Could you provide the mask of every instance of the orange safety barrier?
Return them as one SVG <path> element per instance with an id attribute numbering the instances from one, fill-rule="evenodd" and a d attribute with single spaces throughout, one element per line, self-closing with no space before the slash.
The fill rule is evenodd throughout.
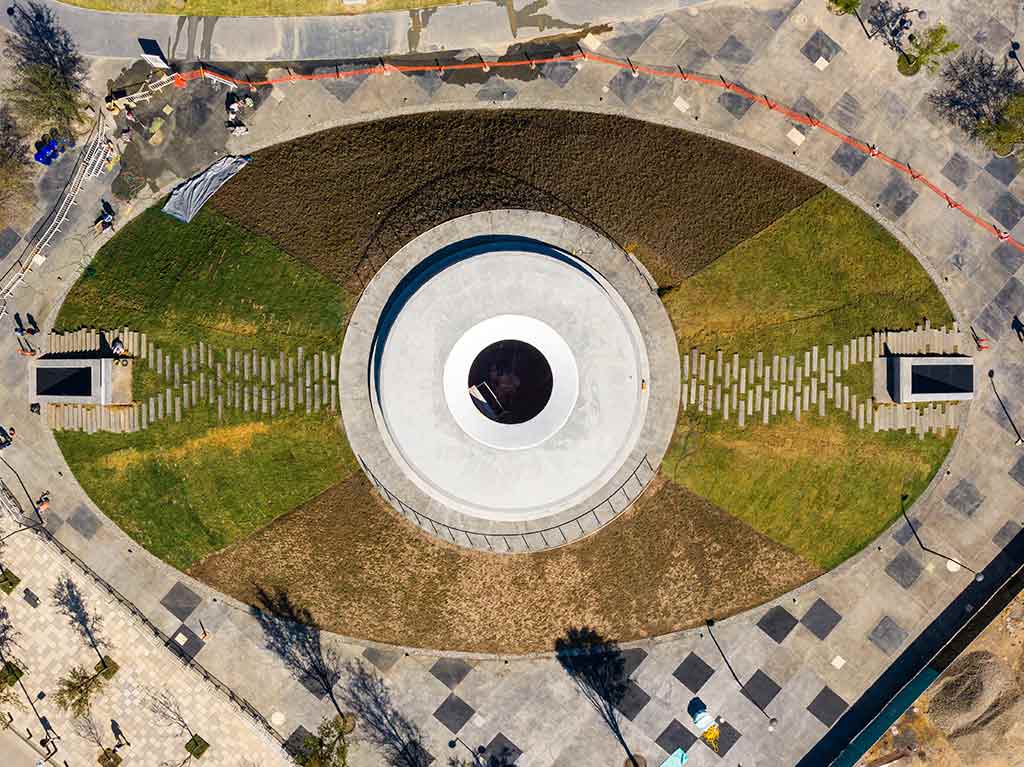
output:
<path id="1" fill-rule="evenodd" d="M 679 80 L 729 91 L 758 105 L 779 113 L 791 121 L 819 129 L 863 153 L 872 159 L 876 159 L 905 174 L 945 201 L 950 208 L 955 210 L 1002 242 L 1008 243 L 1018 250 L 1024 253 L 1024 244 L 954 200 L 942 189 L 923 175 L 905 164 L 810 115 L 801 113 L 721 77 L 715 78 L 685 71 L 677 65 L 673 70 L 636 64 L 628 59 L 623 61 L 580 49 L 575 53 L 515 60 L 477 61 L 429 65 L 412 65 L 390 64 L 381 59 L 378 65 L 355 69 L 313 74 L 291 74 L 287 77 L 262 80 L 237 79 L 201 65 L 197 69 L 175 75 L 175 87 L 184 88 L 191 81 L 206 77 L 233 86 L 253 88 L 301 81 L 337 79 L 366 75 L 399 73 L 438 72 L 465 70 L 482 70 L 486 72 L 492 69 L 528 66 L 532 69 L 541 64 L 586 61 L 594 62 L 621 69 L 630 69 L 634 76 L 641 74 Z"/>

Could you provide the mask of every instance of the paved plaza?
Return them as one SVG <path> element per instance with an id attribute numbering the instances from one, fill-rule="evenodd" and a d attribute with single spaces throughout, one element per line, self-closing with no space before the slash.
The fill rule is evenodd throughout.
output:
<path id="1" fill-rule="evenodd" d="M 1024 504 L 1024 450 L 1016 444 L 1015 424 L 1024 424 L 1024 348 L 1010 329 L 1011 318 L 1024 310 L 1024 253 L 976 225 L 911 179 L 820 131 L 727 91 L 590 62 L 542 65 L 525 77 L 495 72 L 484 83 L 457 84 L 435 74 L 366 76 L 352 81 L 291 83 L 273 88 L 268 106 L 254 113 L 248 136 L 230 139 L 227 150 L 237 155 L 336 125 L 431 109 L 554 107 L 624 114 L 718 137 L 769 155 L 831 185 L 878 219 L 917 256 L 944 293 L 958 321 L 991 341 L 975 358 L 981 381 L 946 464 L 909 512 L 924 545 L 980 571 L 995 562 L 984 585 L 921 547 L 906 523 L 898 523 L 863 552 L 826 575 L 771 603 L 715 624 L 714 641 L 705 628 L 633 643 L 624 648 L 631 684 L 620 707 L 630 747 L 656 765 L 677 747 L 687 748 L 691 765 L 795 765 L 900 657 L 924 653 L 935 621 L 952 621 L 970 613 L 1007 564 L 1004 548 L 1019 558 Z M 641 64 L 676 66 L 729 80 L 827 122 L 915 168 L 967 208 L 1024 241 L 1024 180 L 1015 159 L 998 159 L 942 122 L 925 101 L 930 77 L 902 78 L 884 47 L 866 39 L 855 19 L 830 14 L 823 0 L 763 0 L 744 4 L 714 1 L 675 10 L 659 8 L 582 42 L 596 53 Z M 14 355 L 15 338 L 0 336 L 0 412 L 18 431 L 17 443 L 3 452 L 0 479 L 32 497 L 49 488 L 54 500 L 44 519 L 53 535 L 119 590 L 168 636 L 184 637 L 189 653 L 259 710 L 285 739 L 313 729 L 332 709 L 325 697 L 299 682 L 266 646 L 251 610 L 155 560 L 116 528 L 76 484 L 43 420 L 29 414 L 24 360 Z M 425 747 L 440 765 L 447 760 L 453 734 L 470 744 L 509 748 L 521 766 L 619 763 L 619 746 L 552 657 L 484 657 L 381 646 L 325 635 L 325 644 L 372 667 L 389 685 L 396 705 L 423 730 Z M 241 764 L 244 748 L 259 765 L 282 764 L 283 752 L 206 683 L 142 633 L 118 604 L 109 602 L 32 533 L 9 538 L 2 560 L 23 579 L 16 593 L 2 599 L 22 637 L 29 693 L 51 690 L 59 672 L 89 652 L 47 602 L 48 591 L 61 572 L 69 571 L 104 615 L 119 672 L 100 711 L 121 723 L 133 745 L 124 751 L 130 763 L 156 764 L 138 755 L 145 749 L 171 756 L 181 742 L 149 723 L 133 702 L 138 687 L 156 680 L 174 686 L 202 720 L 197 730 L 213 744 L 202 764 Z M 14 310 L 33 313 L 47 332 L 64 296 L 95 248 L 88 239 L 70 235 L 56 244 L 15 295 Z M 927 7 L 967 49 L 979 46 L 1000 60 L 1019 27 L 1019 9 L 1009 3 L 940 0 Z M 697 695 L 725 719 L 719 755 L 697 741 L 686 705 Z M 69 764 L 91 764 L 89 750 L 44 697 L 39 710 L 58 728 Z M 359 743 L 350 755 L 353 765 L 380 765 L 381 755 Z M 159 191 L 145 191 L 132 212 L 142 210 L 180 179 L 167 174 Z M 91 52 L 125 57 L 128 48 L 98 40 Z M 78 208 L 88 210 L 104 190 L 97 181 Z M 40 729 L 31 714 L 16 714 L 18 728 Z M 40 597 L 38 608 L 23 600 L 24 587 Z M 67 230 L 84 230 L 83 213 Z M 773 733 L 762 710 L 779 721 Z M 461 46 L 452 26 L 451 47 Z"/>

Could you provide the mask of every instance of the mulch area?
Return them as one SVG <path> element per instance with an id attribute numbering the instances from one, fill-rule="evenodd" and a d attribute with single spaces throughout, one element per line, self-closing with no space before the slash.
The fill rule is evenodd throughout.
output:
<path id="1" fill-rule="evenodd" d="M 206 558 L 190 570 L 191 575 L 245 602 L 259 605 L 258 590 L 287 592 L 292 601 L 307 608 L 323 628 L 349 636 L 408 646 L 500 653 L 549 651 L 568 626 L 588 625 L 620 641 L 677 631 L 753 607 L 819 575 L 820 569 L 680 486 L 659 478 L 634 508 L 594 535 L 570 547 L 529 555 L 496 555 L 446 545 L 422 535 L 378 499 L 361 473 L 330 489 L 248 538 Z"/>
<path id="2" fill-rule="evenodd" d="M 605 233 L 627 249 L 639 251 L 661 284 L 671 284 L 690 275 L 820 191 L 821 184 L 757 153 L 688 132 L 616 116 L 560 111 L 500 111 L 433 112 L 336 128 L 258 151 L 254 163 L 230 182 L 211 200 L 215 208 L 341 283 L 358 288 L 402 245 L 431 227 L 455 217 L 482 210 L 507 207 L 540 210 L 571 218 Z"/>

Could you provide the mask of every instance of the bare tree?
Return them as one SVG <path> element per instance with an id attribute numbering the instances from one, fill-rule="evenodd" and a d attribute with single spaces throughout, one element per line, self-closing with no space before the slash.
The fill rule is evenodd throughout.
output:
<path id="1" fill-rule="evenodd" d="M 191 729 L 182 711 L 178 700 L 169 690 L 161 689 L 147 688 L 144 692 L 146 700 L 145 706 L 166 726 L 177 728 L 179 737 L 186 732 L 191 739 L 195 734 Z"/>
<path id="2" fill-rule="evenodd" d="M 0 671 L 6 671 L 8 663 L 16 665 L 15 660 L 12 656 L 13 648 L 17 646 L 17 639 L 18 633 L 11 623 L 6 607 L 0 607 Z M 17 692 L 14 683 L 8 684 L 6 679 L 0 676 L 0 707 L 9 707 L 24 710 L 26 706 Z"/>
<path id="3" fill-rule="evenodd" d="M 340 679 L 343 665 L 340 657 L 334 648 L 322 646 L 320 627 L 308 610 L 293 603 L 287 593 L 276 589 L 272 594 L 258 588 L 260 608 L 257 612 L 257 619 L 263 631 L 267 648 L 279 656 L 296 679 L 305 684 L 313 686 L 329 698 L 339 716 L 343 714 L 333 689 Z"/>
<path id="4" fill-rule="evenodd" d="M 341 689 L 340 698 L 363 725 L 362 736 L 383 753 L 388 764 L 394 767 L 428 767 L 429 758 L 422 744 L 422 736 L 417 726 L 400 712 L 391 701 L 390 692 L 383 680 L 360 662 L 352 661 L 346 665 L 346 685 Z"/>
<path id="5" fill-rule="evenodd" d="M 565 636 L 557 639 L 555 643 L 556 656 L 563 669 L 576 685 L 577 689 L 596 711 L 624 750 L 633 767 L 640 767 L 622 732 L 618 706 L 628 689 L 624 658 L 616 643 L 604 638 L 596 631 L 588 627 L 568 628 Z"/>
<path id="6" fill-rule="evenodd" d="M 107 680 L 99 673 L 91 673 L 81 666 L 72 666 L 67 675 L 59 680 L 54 698 L 57 705 L 74 716 L 81 717 L 85 716 L 90 712 L 94 698 L 103 691 Z"/>
<path id="7" fill-rule="evenodd" d="M 101 648 L 105 643 L 102 634 L 102 618 L 90 610 L 76 583 L 67 575 L 62 575 L 51 592 L 51 597 L 59 612 L 67 617 L 72 626 L 89 646 L 95 651 L 99 659 L 101 666 L 105 666 L 105 660 Z"/>
<path id="8" fill-rule="evenodd" d="M 989 55 L 980 49 L 973 52 L 966 52 L 947 60 L 941 71 L 943 86 L 928 95 L 929 101 L 939 114 L 973 138 L 978 138 L 985 126 L 995 126 L 1002 123 L 1005 110 L 1010 100 L 1024 91 L 1017 69 L 1009 67 L 1005 60 L 998 66 Z"/>
<path id="9" fill-rule="evenodd" d="M 71 724 L 73 732 L 81 738 L 94 744 L 101 751 L 101 759 L 100 764 L 115 764 L 120 761 L 114 749 L 107 748 L 104 741 L 103 733 L 89 711 L 81 715 L 77 715 Z"/>

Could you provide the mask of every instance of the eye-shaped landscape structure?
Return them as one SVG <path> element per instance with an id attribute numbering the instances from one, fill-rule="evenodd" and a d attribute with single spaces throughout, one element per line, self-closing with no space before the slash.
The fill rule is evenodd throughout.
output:
<path id="1" fill-rule="evenodd" d="M 814 179 L 756 153 L 691 133 L 609 114 L 505 110 L 436 112 L 350 125 L 264 149 L 188 225 L 148 209 L 107 243 L 63 304 L 57 329 L 126 327 L 147 337 L 134 364 L 133 395 L 146 427 L 126 434 L 55 431 L 68 464 L 93 502 L 150 552 L 223 593 L 258 606 L 265 594 L 284 590 L 325 628 L 360 639 L 431 648 L 511 653 L 547 649 L 568 624 L 591 625 L 622 640 L 663 634 L 762 604 L 840 564 L 882 534 L 929 483 L 956 438 L 953 419 L 926 432 L 892 428 L 878 387 L 879 363 L 902 330 L 911 345 L 917 326 L 963 346 L 941 292 L 913 255 L 869 215 Z"/>

